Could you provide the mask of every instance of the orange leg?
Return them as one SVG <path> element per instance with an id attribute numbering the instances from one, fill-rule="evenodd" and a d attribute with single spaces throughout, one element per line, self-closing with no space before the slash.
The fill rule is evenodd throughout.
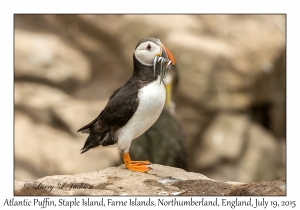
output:
<path id="1" fill-rule="evenodd" d="M 126 154 L 122 154 L 123 160 L 125 164 L 125 167 L 130 170 L 141 172 L 147 172 L 151 169 L 148 167 L 144 165 L 147 165 L 152 164 L 148 161 L 131 161 L 129 154 L 130 153 L 124 153 Z"/>

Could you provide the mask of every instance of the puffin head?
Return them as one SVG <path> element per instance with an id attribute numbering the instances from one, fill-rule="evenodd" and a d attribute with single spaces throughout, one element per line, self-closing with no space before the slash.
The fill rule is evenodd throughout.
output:
<path id="1" fill-rule="evenodd" d="M 173 56 L 169 50 L 164 46 L 158 38 L 154 38 L 151 37 L 142 39 L 137 43 L 134 54 L 135 58 L 143 65 L 148 66 L 153 66 L 154 76 L 155 78 L 156 74 L 156 69 L 157 69 L 159 69 L 159 73 L 161 80 L 161 81 L 165 78 L 169 68 L 172 66 L 170 65 L 175 65 L 175 60 Z M 158 65 L 160 66 L 157 68 L 157 64 Z"/>
<path id="2" fill-rule="evenodd" d="M 137 43 L 134 54 L 137 60 L 144 65 L 151 66 L 152 66 L 154 61 L 155 57 L 161 57 L 170 60 L 172 65 L 175 65 L 175 60 L 173 56 L 169 50 L 164 46 L 158 38 L 155 38 L 150 37 L 142 39 Z"/>

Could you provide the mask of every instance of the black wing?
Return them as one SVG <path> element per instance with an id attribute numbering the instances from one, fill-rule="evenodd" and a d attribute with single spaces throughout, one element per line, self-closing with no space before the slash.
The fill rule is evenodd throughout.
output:
<path id="1" fill-rule="evenodd" d="M 103 111 L 98 115 L 100 116 L 98 116 L 92 121 L 78 130 L 77 132 L 86 133 L 90 133 L 90 127 L 97 122 L 99 118 Z M 110 97 L 108 102 L 108 104 L 110 100 L 120 91 L 123 86 L 120 87 L 113 92 L 113 93 Z"/>
<path id="2" fill-rule="evenodd" d="M 115 91 L 110 98 L 106 106 L 99 116 L 91 122 L 85 126 L 78 130 L 85 133 L 94 133 L 107 132 L 111 130 L 115 130 L 118 128 L 124 126 L 128 122 L 135 112 L 137 108 L 139 103 L 138 94 L 138 88 L 122 86 Z"/>

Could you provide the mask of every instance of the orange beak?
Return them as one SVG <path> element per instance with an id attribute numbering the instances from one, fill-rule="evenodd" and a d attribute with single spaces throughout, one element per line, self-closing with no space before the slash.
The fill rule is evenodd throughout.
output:
<path id="1" fill-rule="evenodd" d="M 172 65 L 176 65 L 174 64 L 176 63 L 174 57 L 170 51 L 163 45 L 162 45 L 164 49 L 167 54 L 168 58 L 172 63 Z"/>

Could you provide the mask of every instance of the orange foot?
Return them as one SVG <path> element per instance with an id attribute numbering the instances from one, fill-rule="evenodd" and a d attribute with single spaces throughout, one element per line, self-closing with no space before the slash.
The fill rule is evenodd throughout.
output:
<path id="1" fill-rule="evenodd" d="M 132 161 L 128 162 L 131 164 L 142 165 L 149 165 L 152 163 L 148 161 L 148 160 L 146 161 Z"/>
<path id="2" fill-rule="evenodd" d="M 125 164 L 125 167 L 130 170 L 140 172 L 147 172 L 152 168 L 150 168 L 144 165 L 147 165 L 152 164 L 148 161 L 131 161 L 129 154 L 130 153 L 124 153 L 126 154 L 122 154 L 123 159 Z"/>

